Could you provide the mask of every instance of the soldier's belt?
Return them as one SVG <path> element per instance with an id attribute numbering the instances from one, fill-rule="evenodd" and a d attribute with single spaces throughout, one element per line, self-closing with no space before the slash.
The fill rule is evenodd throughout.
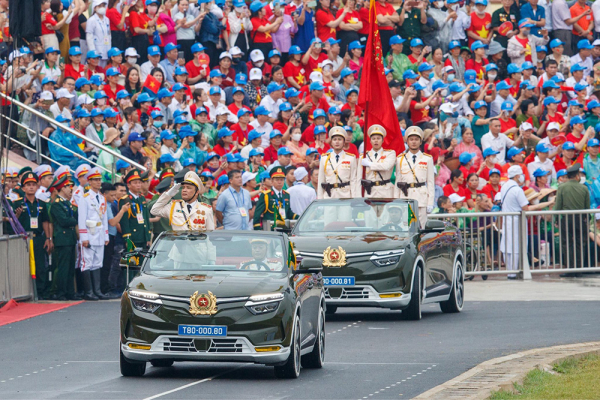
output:
<path id="1" fill-rule="evenodd" d="M 321 185 L 324 189 L 329 190 L 334 189 L 343 188 L 350 185 L 350 182 L 343 182 L 341 183 L 333 183 L 335 184 L 322 183 Z"/>
<path id="2" fill-rule="evenodd" d="M 361 180 L 361 184 L 364 186 L 371 186 L 369 187 L 378 186 L 384 186 L 392 181 L 390 180 L 392 179 L 388 179 L 386 180 L 373 181 L 365 180 Z"/>
<path id="3" fill-rule="evenodd" d="M 402 190 L 402 187 L 407 188 L 417 188 L 425 186 L 426 184 L 425 182 L 415 183 L 410 183 L 398 182 L 397 184 L 398 188 L 401 188 Z"/>

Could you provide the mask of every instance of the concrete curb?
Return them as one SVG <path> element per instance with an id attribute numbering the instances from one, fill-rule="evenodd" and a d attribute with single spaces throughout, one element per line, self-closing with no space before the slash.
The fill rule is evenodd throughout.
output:
<path id="1" fill-rule="evenodd" d="M 495 391 L 503 389 L 509 390 L 513 388 L 513 383 L 521 381 L 528 372 L 536 368 L 543 368 L 567 357 L 580 356 L 590 353 L 600 353 L 600 342 L 581 343 L 542 348 L 525 351 L 486 361 L 459 376 L 414 398 L 432 400 L 453 398 L 470 399 L 486 399 Z"/>

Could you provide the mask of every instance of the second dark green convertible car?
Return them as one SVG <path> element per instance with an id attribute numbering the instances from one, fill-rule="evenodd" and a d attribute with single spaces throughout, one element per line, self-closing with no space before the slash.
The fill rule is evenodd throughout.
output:
<path id="1" fill-rule="evenodd" d="M 121 299 L 120 342 L 120 367 L 124 376 L 140 376 L 144 374 L 147 361 L 156 367 L 169 367 L 176 361 L 210 361 L 251 362 L 274 366 L 277 377 L 297 378 L 301 367 L 321 368 L 324 361 L 325 337 L 325 300 L 320 263 L 312 268 L 297 263 L 286 234 L 276 232 L 270 233 L 229 231 L 220 230 L 208 233 L 162 233 L 149 252 L 142 253 L 145 257 L 140 273 L 130 283 Z"/>
<path id="2" fill-rule="evenodd" d="M 461 245 L 461 237 L 456 227 L 438 220 L 428 220 L 423 230 L 419 227 L 417 202 L 412 200 L 355 198 L 351 199 L 331 199 L 314 201 L 305 211 L 291 233 L 290 239 L 303 263 L 322 263 L 327 307 L 327 313 L 334 313 L 338 307 L 380 307 L 401 310 L 407 319 L 421 319 L 422 304 L 439 302 L 443 312 L 461 312 L 464 299 L 464 258 Z"/>

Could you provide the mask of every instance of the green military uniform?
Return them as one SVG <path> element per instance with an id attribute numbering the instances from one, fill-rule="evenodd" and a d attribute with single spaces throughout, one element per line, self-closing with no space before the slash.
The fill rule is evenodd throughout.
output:
<path id="1" fill-rule="evenodd" d="M 57 299 L 73 299 L 75 296 L 73 283 L 75 270 L 76 258 L 77 233 L 78 217 L 77 211 L 70 201 L 59 196 L 52 204 L 50 208 L 50 215 L 53 221 L 54 227 L 54 240 L 53 267 L 55 271 L 55 280 L 56 294 Z M 63 176 L 54 186 L 58 190 L 70 181 L 68 176 Z"/>
<path id="2" fill-rule="evenodd" d="M 262 192 L 257 203 L 253 219 L 254 230 L 260 230 L 264 229 L 263 223 L 269 220 L 277 222 L 273 226 L 273 230 L 276 226 L 280 227 L 285 226 L 285 219 L 296 219 L 299 217 L 291 210 L 290 203 L 290 194 L 283 189 L 278 195 L 275 190 L 271 189 Z M 273 168 L 270 173 L 271 179 L 278 178 L 285 178 L 285 168 L 277 166 Z"/>
<path id="3" fill-rule="evenodd" d="M 161 174 L 161 180 L 159 184 L 154 188 L 159 194 L 155 194 L 148 204 L 148 209 L 151 210 L 154 205 L 159 198 L 161 194 L 170 188 L 173 180 L 172 177 L 168 176 L 163 178 Z M 161 218 L 157 221 L 152 223 L 152 230 L 154 235 L 154 239 L 163 232 L 171 230 L 168 218 Z"/>
<path id="4" fill-rule="evenodd" d="M 398 30 L 398 34 L 407 41 L 408 45 L 413 38 L 421 38 L 421 30 L 422 26 L 421 21 L 421 9 L 413 8 L 411 11 L 406 13 L 404 21 L 402 25 Z M 406 45 L 403 48 L 403 53 L 407 55 L 411 54 L 410 46 Z M 399 16 L 402 12 L 402 8 L 400 8 L 396 11 Z"/>
<path id="5" fill-rule="evenodd" d="M 119 199 L 118 209 L 120 209 L 127 203 L 131 203 L 130 209 L 123 217 L 120 222 L 122 235 L 127 249 L 127 244 L 130 240 L 136 247 L 147 248 L 147 243 L 151 241 L 151 228 L 149 208 L 144 202 L 143 196 L 136 196 L 129 194 Z M 141 179 L 139 171 L 134 169 L 129 172 L 125 178 L 125 182 L 128 183 L 136 179 Z"/>
<path id="6" fill-rule="evenodd" d="M 36 284 L 38 299 L 47 298 L 50 290 L 49 277 L 49 272 L 46 261 L 46 251 L 44 247 L 46 239 L 45 233 L 43 227 L 44 222 L 49 222 L 49 219 L 45 202 L 36 199 L 31 203 L 25 196 L 20 200 L 13 202 L 13 209 L 15 210 L 22 206 L 23 210 L 18 219 L 25 231 L 32 232 L 32 235 L 36 273 Z M 21 179 L 21 187 L 30 182 L 38 183 L 37 175 L 32 172 L 26 172 Z"/>
<path id="7" fill-rule="evenodd" d="M 561 236 L 563 260 L 563 265 L 570 267 L 568 268 L 583 267 L 587 265 L 588 244 L 589 240 L 583 235 L 587 235 L 587 228 L 588 215 L 566 215 L 562 216 L 560 221 L 561 227 Z M 586 185 L 579 183 L 579 180 L 570 179 L 566 182 L 561 184 L 558 188 L 554 210 L 585 210 L 590 209 L 590 194 Z M 580 167 L 579 162 L 567 169 L 568 173 L 578 172 Z"/>
<path id="8" fill-rule="evenodd" d="M 510 9 L 510 13 L 507 13 L 503 6 L 497 10 L 492 14 L 492 18 L 491 27 L 496 28 L 508 21 L 512 23 L 512 30 L 514 31 L 518 30 L 518 23 L 520 20 L 520 12 L 518 7 L 513 4 Z M 498 42 L 502 47 L 507 48 L 507 44 L 509 39 L 505 36 L 498 34 L 494 36 L 494 41 Z M 504 57 L 507 57 L 506 52 Z"/>

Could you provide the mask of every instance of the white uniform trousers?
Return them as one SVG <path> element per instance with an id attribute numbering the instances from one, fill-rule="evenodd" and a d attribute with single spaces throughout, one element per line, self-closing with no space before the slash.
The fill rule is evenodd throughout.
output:
<path id="1" fill-rule="evenodd" d="M 103 264 L 103 260 L 104 246 L 95 246 L 93 245 L 89 247 L 90 248 L 81 246 L 82 250 L 82 271 L 91 271 L 96 270 L 101 268 Z"/>
<path id="2" fill-rule="evenodd" d="M 422 229 L 424 229 L 428 218 L 427 215 L 427 207 L 418 207 L 419 211 L 419 218 L 420 224 Z"/>

